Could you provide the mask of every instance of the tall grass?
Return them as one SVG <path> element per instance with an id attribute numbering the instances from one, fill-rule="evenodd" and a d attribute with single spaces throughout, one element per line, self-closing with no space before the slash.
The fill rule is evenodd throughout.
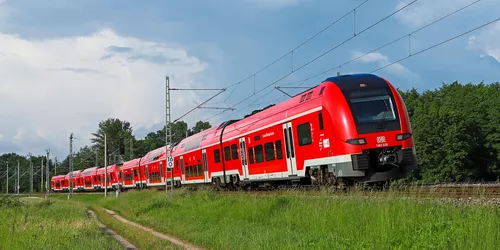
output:
<path id="1" fill-rule="evenodd" d="M 86 212 L 84 208 L 81 204 L 70 203 L 61 201 L 33 199 L 24 198 L 20 199 L 5 196 L 0 198 L 0 249 L 121 249 L 121 246 L 102 232 L 93 221 L 87 218 Z"/>
<path id="2" fill-rule="evenodd" d="M 173 201 L 166 201 L 164 192 L 145 190 L 125 192 L 118 200 L 112 197 L 103 200 L 102 196 L 84 195 L 74 197 L 114 210 L 127 218 L 160 231 L 174 235 L 198 245 L 213 249 L 497 249 L 500 244 L 500 207 L 492 205 L 469 205 L 443 202 L 433 199 L 420 199 L 387 195 L 371 196 L 371 193 L 360 192 L 347 195 L 333 195 L 323 191 L 307 192 L 255 193 L 219 193 L 207 190 L 192 192 L 185 190 L 178 190 Z"/>

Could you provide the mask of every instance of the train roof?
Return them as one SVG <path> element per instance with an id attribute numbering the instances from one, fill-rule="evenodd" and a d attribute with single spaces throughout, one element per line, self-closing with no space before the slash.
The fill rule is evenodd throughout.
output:
<path id="1" fill-rule="evenodd" d="M 72 173 L 73 177 L 78 176 L 81 174 L 81 170 L 76 170 L 71 172 L 70 172 L 65 175 L 67 177 L 69 177 Z"/>
<path id="2" fill-rule="evenodd" d="M 142 158 L 135 158 L 137 159 L 133 159 L 123 163 L 123 165 L 121 167 L 122 170 L 125 169 L 131 168 L 139 166 L 139 164 Z"/>
<path id="3" fill-rule="evenodd" d="M 166 158 L 165 157 L 165 146 L 158 148 L 151 151 L 141 158 L 140 163 L 142 165 L 162 159 Z"/>
<path id="4" fill-rule="evenodd" d="M 104 167 L 100 167 L 102 168 L 97 169 L 97 173 L 100 174 L 105 172 L 105 171 L 107 167 L 108 171 L 111 169 L 111 170 L 115 167 L 117 166 L 115 165 L 109 165 L 111 166 L 107 166 L 106 168 Z"/>
<path id="5" fill-rule="evenodd" d="M 90 175 L 96 172 L 98 168 L 99 167 L 93 167 L 85 169 L 82 172 L 83 175 Z"/>

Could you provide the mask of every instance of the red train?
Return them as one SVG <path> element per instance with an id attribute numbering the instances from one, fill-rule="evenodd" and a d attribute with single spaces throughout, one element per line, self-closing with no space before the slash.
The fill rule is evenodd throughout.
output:
<path id="1" fill-rule="evenodd" d="M 395 88 L 386 79 L 370 74 L 356 74 L 328 78 L 319 85 L 301 93 L 290 99 L 240 120 L 230 120 L 186 138 L 172 148 L 174 181 L 176 186 L 195 184 L 211 183 L 215 185 L 256 186 L 283 184 L 341 184 L 385 182 L 390 180 L 404 178 L 411 171 L 418 167 L 409 118 L 403 99 Z M 133 188 L 155 186 L 164 186 L 166 181 L 170 182 L 171 176 L 166 170 L 166 151 L 164 147 L 153 150 L 142 157 L 126 162 L 121 166 L 114 165 L 108 167 L 111 177 L 109 187 Z M 91 184 L 94 189 L 103 189 L 104 170 L 91 168 L 82 172 L 75 171 L 76 186 L 75 190 L 88 188 L 87 183 Z M 66 177 L 55 176 L 52 180 L 54 190 L 67 190 L 69 182 Z M 86 173 L 102 177 L 94 181 L 86 182 Z"/>

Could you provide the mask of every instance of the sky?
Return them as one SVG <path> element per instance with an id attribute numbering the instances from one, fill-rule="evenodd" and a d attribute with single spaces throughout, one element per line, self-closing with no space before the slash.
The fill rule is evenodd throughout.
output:
<path id="1" fill-rule="evenodd" d="M 340 1 L 318 0 L 211 0 L 171 1 L 160 0 L 140 1 L 0 0 L 0 154 L 14 152 L 23 155 L 31 154 L 40 155 L 51 149 L 51 155 L 63 159 L 69 154 L 69 135 L 74 132 L 76 150 L 90 143 L 91 133 L 96 131 L 99 122 L 110 117 L 130 121 L 137 139 L 161 128 L 165 125 L 165 77 L 169 75 L 172 88 L 209 88 L 226 90 L 205 105 L 235 110 L 198 109 L 183 118 L 191 127 L 197 121 L 206 120 L 215 126 L 228 119 L 238 119 L 254 110 L 285 100 L 287 96 L 276 90 L 276 86 L 299 87 L 315 86 L 325 79 L 336 74 L 368 73 L 401 59 L 405 59 L 375 72 L 402 90 L 415 88 L 419 91 L 438 88 L 445 82 L 497 82 L 500 78 L 500 21 L 481 28 L 431 49 L 427 48 L 499 18 L 500 0 L 482 0 L 459 12 L 417 32 L 412 32 L 476 0 L 383 0 L 346 0 Z M 217 90 L 203 91 L 172 91 L 172 121 L 216 94 Z M 400 37 L 405 38 L 370 54 L 365 54 Z M 323 74 L 317 74 L 359 57 L 363 57 Z M 303 88 L 283 89 L 292 95 L 302 92 Z M 303 45 L 298 46 L 323 29 L 321 33 Z M 408 4 L 405 8 L 389 18 L 384 18 Z M 342 20 L 328 26 L 345 15 Z"/>

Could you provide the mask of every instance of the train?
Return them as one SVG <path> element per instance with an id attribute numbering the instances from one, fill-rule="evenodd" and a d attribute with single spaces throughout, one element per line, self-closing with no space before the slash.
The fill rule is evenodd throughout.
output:
<path id="1" fill-rule="evenodd" d="M 287 100 L 240 119 L 225 121 L 211 128 L 190 136 L 175 144 L 154 149 L 143 156 L 129 161 L 104 167 L 94 167 L 52 177 L 51 186 L 53 191 L 66 191 L 70 188 L 76 191 L 93 191 L 105 188 L 116 189 L 144 188 L 171 185 L 177 187 L 193 185 L 213 185 L 219 187 L 274 187 L 278 185 L 329 185 L 336 186 L 343 185 L 385 183 L 407 177 L 410 172 L 418 168 L 416 151 L 409 117 L 403 98 L 390 82 L 383 77 L 372 74 L 352 74 L 329 77 L 318 85 L 298 94 Z"/>

